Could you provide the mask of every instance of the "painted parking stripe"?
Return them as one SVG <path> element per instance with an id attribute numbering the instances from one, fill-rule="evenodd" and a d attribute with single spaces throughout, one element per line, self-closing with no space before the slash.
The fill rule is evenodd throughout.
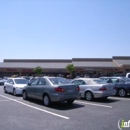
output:
<path id="1" fill-rule="evenodd" d="M 91 105 L 103 107 L 110 108 L 112 108 L 112 106 L 103 105 L 99 104 L 91 103 L 78 101 L 75 101 L 75 102 L 83 104 Z"/>
<path id="2" fill-rule="evenodd" d="M 15 99 L 10 98 L 2 95 L 0 95 L 0 96 L 8 99 L 21 104 L 27 106 L 31 108 L 33 108 L 40 111 L 53 115 L 59 117 L 66 119 L 71 119 L 69 117 L 63 116 L 49 111 L 42 109 L 41 109 L 37 107 L 32 106 L 25 103 L 19 101 Z"/>
<path id="3" fill-rule="evenodd" d="M 125 100 L 130 100 L 129 98 L 125 98 L 121 97 L 117 98 L 119 97 L 108 97 L 108 99 L 112 99 Z"/>

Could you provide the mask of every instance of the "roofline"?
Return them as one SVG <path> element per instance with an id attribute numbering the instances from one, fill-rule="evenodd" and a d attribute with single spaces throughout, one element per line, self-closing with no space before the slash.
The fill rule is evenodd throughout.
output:
<path id="1" fill-rule="evenodd" d="M 130 56 L 114 56 L 111 58 L 118 60 L 130 60 Z"/>
<path id="2" fill-rule="evenodd" d="M 112 58 L 72 58 L 72 61 L 112 61 Z"/>
<path id="3" fill-rule="evenodd" d="M 70 62 L 71 64 L 72 60 L 70 59 L 4 59 L 3 62 L 32 62 L 30 63 L 34 62 L 38 63 L 39 62 Z"/>

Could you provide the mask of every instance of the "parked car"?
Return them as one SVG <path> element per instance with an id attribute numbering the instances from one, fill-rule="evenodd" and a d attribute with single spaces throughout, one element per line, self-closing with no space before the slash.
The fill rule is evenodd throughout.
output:
<path id="1" fill-rule="evenodd" d="M 5 81 L 4 79 L 0 78 L 0 85 L 4 85 Z"/>
<path id="2" fill-rule="evenodd" d="M 24 78 L 28 80 L 30 80 L 30 77 L 28 76 L 21 76 L 18 78 Z"/>
<path id="3" fill-rule="evenodd" d="M 112 77 L 125 77 L 125 74 L 119 73 L 115 74 L 114 73 Z"/>
<path id="4" fill-rule="evenodd" d="M 28 80 L 23 78 L 8 78 L 7 82 L 4 83 L 4 92 L 7 93 L 13 93 L 14 96 L 22 94 L 23 87 L 27 85 L 28 84 Z"/>
<path id="5" fill-rule="evenodd" d="M 75 79 L 71 82 L 74 84 L 79 85 L 80 88 L 81 96 L 82 97 L 89 101 L 93 100 L 95 98 L 102 98 L 106 99 L 108 96 L 115 95 L 116 92 L 115 87 L 113 84 L 108 84 L 101 81 L 103 80 L 92 78 L 78 78 L 76 79 Z"/>
<path id="6" fill-rule="evenodd" d="M 30 83 L 26 86 L 24 87 L 23 92 L 23 99 L 25 100 L 29 98 L 33 98 L 35 99 L 42 100 L 45 106 L 48 106 L 53 102 L 67 101 L 69 103 L 67 104 L 72 104 L 74 101 L 75 100 L 80 98 L 80 89 L 78 85 L 74 85 L 69 82 L 64 78 L 60 77 L 50 77 L 44 76 L 46 77 L 38 77 L 36 78 Z"/>
<path id="7" fill-rule="evenodd" d="M 115 84 L 117 92 L 116 95 L 119 95 L 120 97 L 124 97 L 129 93 L 130 95 L 130 81 L 127 81 L 125 77 L 105 77 L 103 80 L 103 78 L 101 79 L 107 83 L 111 83 Z"/>
<path id="8" fill-rule="evenodd" d="M 122 77 L 122 79 L 126 81 L 126 82 L 130 82 L 130 78 Z"/>

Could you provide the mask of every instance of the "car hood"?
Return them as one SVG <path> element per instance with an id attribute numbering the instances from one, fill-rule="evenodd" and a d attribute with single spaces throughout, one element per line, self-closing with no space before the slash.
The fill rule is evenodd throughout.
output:
<path id="1" fill-rule="evenodd" d="M 17 87 L 22 88 L 26 86 L 28 84 L 16 84 L 13 86 Z"/>

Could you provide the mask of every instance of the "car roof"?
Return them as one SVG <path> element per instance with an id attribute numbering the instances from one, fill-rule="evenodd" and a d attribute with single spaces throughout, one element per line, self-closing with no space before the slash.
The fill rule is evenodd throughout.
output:
<path id="1" fill-rule="evenodd" d="M 17 79 L 25 79 L 23 78 L 7 78 L 10 79 L 14 79 L 12 80 Z"/>

